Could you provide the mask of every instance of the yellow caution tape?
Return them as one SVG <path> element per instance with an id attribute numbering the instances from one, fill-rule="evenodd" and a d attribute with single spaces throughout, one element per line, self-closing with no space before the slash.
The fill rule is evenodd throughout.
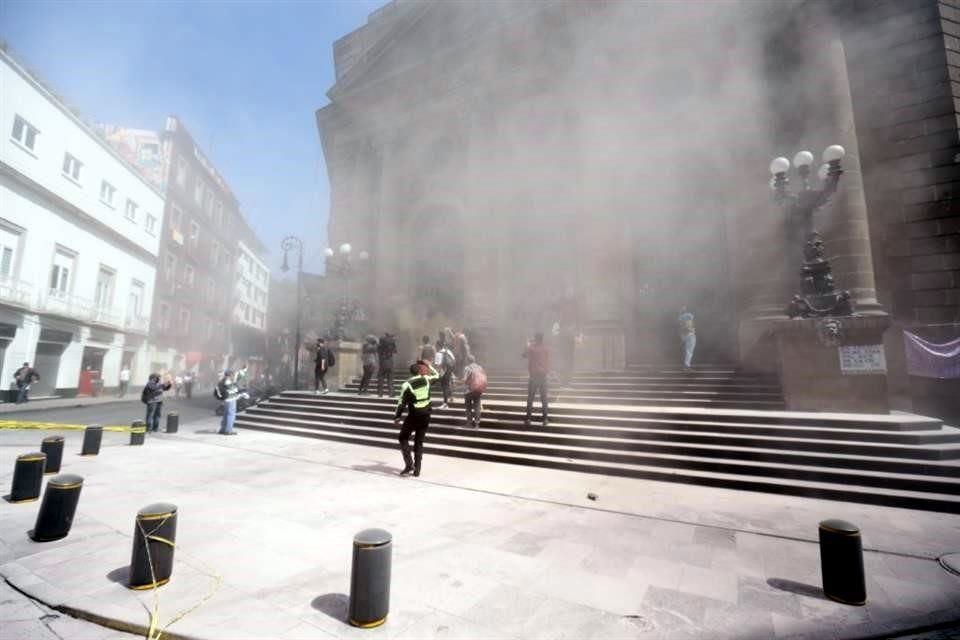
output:
<path id="1" fill-rule="evenodd" d="M 0 429 L 19 429 L 58 430 L 85 430 L 88 425 L 33 421 L 11 420 L 0 420 Z M 145 433 L 145 427 L 116 426 L 102 426 L 102 431 L 119 432 L 130 432 Z"/>

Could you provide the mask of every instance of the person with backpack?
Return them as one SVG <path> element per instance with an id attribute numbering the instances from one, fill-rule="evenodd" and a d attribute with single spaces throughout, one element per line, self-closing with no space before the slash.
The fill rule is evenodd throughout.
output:
<path id="1" fill-rule="evenodd" d="M 315 354 L 315 395 L 327 394 L 329 390 L 325 381 L 325 376 L 327 372 L 335 363 L 335 357 L 332 351 L 326 347 L 325 340 L 321 337 L 317 342 Z"/>
<path id="2" fill-rule="evenodd" d="M 361 349 L 362 375 L 358 394 L 363 395 L 368 392 L 371 379 L 377 374 L 378 364 L 378 357 L 379 343 L 377 337 L 373 335 L 368 335 L 364 344 Z"/>
<path id="3" fill-rule="evenodd" d="M 393 396 L 393 371 L 394 363 L 393 358 L 397 351 L 395 337 L 387 331 L 381 339 L 380 337 L 378 352 L 378 365 L 377 388 L 378 397 L 382 397 L 385 383 L 388 398 Z"/>
<path id="4" fill-rule="evenodd" d="M 223 414 L 221 420 L 221 426 L 218 433 L 222 435 L 237 435 L 234 425 L 237 411 L 237 403 L 240 395 L 240 391 L 236 383 L 230 370 L 226 370 L 214 390 L 214 396 L 223 402 Z"/>
<path id="5" fill-rule="evenodd" d="M 399 475 L 405 476 L 411 473 L 416 477 L 420 476 L 424 437 L 431 418 L 431 405 L 430 392 L 432 383 L 440 376 L 430 363 L 421 360 L 409 366 L 409 370 L 412 377 L 405 381 L 401 387 L 400 396 L 395 414 L 394 423 L 399 424 L 405 408 L 408 410 L 398 437 L 405 466 Z M 410 434 L 414 434 L 414 451 L 411 457 L 409 441 Z"/>
<path id="6" fill-rule="evenodd" d="M 158 432 L 162 410 L 164 392 L 168 390 L 172 387 L 171 381 L 161 381 L 160 374 L 153 373 L 149 376 L 148 381 L 142 391 L 141 398 L 141 402 L 146 405 L 146 414 L 145 419 L 147 432 L 152 433 Z"/>
<path id="7" fill-rule="evenodd" d="M 463 371 L 463 377 L 465 389 L 464 399 L 468 427 L 478 428 L 480 422 L 482 407 L 481 398 L 487 387 L 487 377 L 483 369 L 477 362 L 473 355 L 467 355 L 468 362 Z"/>
<path id="8" fill-rule="evenodd" d="M 444 343 L 437 352 L 435 358 L 435 366 L 440 372 L 440 383 L 443 396 L 443 403 L 440 408 L 447 409 L 453 402 L 452 382 L 456 361 L 454 354 L 450 347 Z"/>

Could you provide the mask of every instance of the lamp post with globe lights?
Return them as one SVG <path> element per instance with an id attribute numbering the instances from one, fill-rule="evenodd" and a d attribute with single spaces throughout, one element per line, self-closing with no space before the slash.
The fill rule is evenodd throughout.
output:
<path id="1" fill-rule="evenodd" d="M 283 239 L 281 246 L 283 252 L 283 262 L 281 268 L 283 272 L 289 271 L 288 260 L 288 253 L 293 250 L 297 251 L 298 257 L 296 286 L 296 328 L 294 350 L 294 389 L 299 390 L 299 371 L 301 340 L 301 299 L 302 295 L 301 284 L 303 269 L 303 242 L 297 237 L 293 236 L 289 236 Z"/>
<path id="2" fill-rule="evenodd" d="M 770 163 L 771 181 L 775 202 L 781 206 L 790 222 L 797 221 L 804 237 L 802 276 L 802 293 L 794 295 L 787 309 L 789 317 L 847 316 L 853 314 L 853 304 L 849 291 L 836 291 L 830 261 L 824 257 L 824 244 L 815 227 L 814 216 L 817 210 L 827 203 L 837 190 L 839 179 L 842 174 L 841 161 L 845 155 L 845 149 L 839 145 L 831 145 L 825 149 L 822 155 L 823 162 L 817 174 L 822 188 L 813 190 L 810 179 L 811 167 L 815 157 L 808 151 L 800 151 L 794 157 L 792 163 L 801 179 L 801 188 L 793 193 L 787 190 L 789 180 L 787 174 L 792 164 L 786 157 L 777 157 Z"/>
<path id="3" fill-rule="evenodd" d="M 370 256 L 367 251 L 361 251 L 356 255 L 357 261 L 354 260 L 353 246 L 347 242 L 340 244 L 336 252 L 331 248 L 325 249 L 325 256 L 328 270 L 343 279 L 343 295 L 340 307 L 335 318 L 334 329 L 335 339 L 346 339 L 346 328 L 350 319 L 359 313 L 359 306 L 351 304 L 350 289 L 350 279 L 358 265 L 365 263 L 369 260 Z"/>

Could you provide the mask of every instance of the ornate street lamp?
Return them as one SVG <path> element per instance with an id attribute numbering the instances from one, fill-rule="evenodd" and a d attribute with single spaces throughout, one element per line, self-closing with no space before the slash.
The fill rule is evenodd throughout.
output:
<path id="1" fill-rule="evenodd" d="M 796 192 L 789 192 L 787 172 L 792 164 L 786 157 L 775 158 L 771 163 L 769 169 L 773 177 L 771 181 L 775 202 L 783 208 L 788 220 L 798 220 L 804 237 L 801 293 L 794 295 L 787 309 L 789 317 L 806 317 L 842 316 L 853 315 L 853 304 L 849 291 L 836 291 L 830 261 L 824 257 L 824 243 L 815 228 L 814 213 L 828 201 L 837 189 L 839 179 L 842 174 L 841 161 L 845 154 L 844 147 L 832 144 L 824 150 L 818 176 L 822 184 L 819 190 L 811 189 L 810 174 L 814 156 L 810 151 L 801 151 L 794 156 L 793 163 L 802 181 L 802 189 Z"/>
<path id="2" fill-rule="evenodd" d="M 283 262 L 281 268 L 283 272 L 289 271 L 288 260 L 288 253 L 295 249 L 298 254 L 297 276 L 296 283 L 296 329 L 294 349 L 294 389 L 299 390 L 299 367 L 301 343 L 301 284 L 303 269 L 303 243 L 298 237 L 292 236 L 288 236 L 282 240 L 281 246 L 283 252 Z"/>
<path id="3" fill-rule="evenodd" d="M 350 279 L 354 270 L 358 267 L 358 263 L 353 260 L 353 249 L 351 243 L 342 243 L 335 252 L 331 247 L 325 250 L 327 269 L 343 279 L 343 295 L 341 304 L 335 316 L 334 329 L 335 338 L 341 340 L 346 338 L 346 329 L 350 319 L 363 314 L 359 307 L 351 302 L 350 291 Z M 371 255 L 365 250 L 356 255 L 359 263 L 366 263 Z"/>

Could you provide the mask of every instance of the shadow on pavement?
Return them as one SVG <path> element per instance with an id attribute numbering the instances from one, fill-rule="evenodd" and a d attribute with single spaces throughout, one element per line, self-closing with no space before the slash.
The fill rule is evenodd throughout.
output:
<path id="1" fill-rule="evenodd" d="M 797 582 L 791 580 L 776 578 L 771 578 L 767 580 L 767 584 L 772 587 L 779 590 L 785 591 L 799 595 L 823 600 L 827 600 L 822 588 L 815 586 Z"/>
<path id="2" fill-rule="evenodd" d="M 129 578 L 129 565 L 124 565 L 126 566 L 119 567 L 106 574 L 107 579 L 115 583 L 127 585 Z"/>
<path id="3" fill-rule="evenodd" d="M 352 465 L 349 467 L 353 470 L 395 476 L 398 472 L 398 468 L 392 465 L 389 465 L 382 462 L 377 462 L 373 464 L 362 464 Z"/>
<path id="4" fill-rule="evenodd" d="M 346 594 L 338 593 L 329 593 L 316 597 L 311 603 L 312 608 L 325 614 L 334 619 L 344 623 L 348 623 L 349 607 L 349 598 Z"/>

